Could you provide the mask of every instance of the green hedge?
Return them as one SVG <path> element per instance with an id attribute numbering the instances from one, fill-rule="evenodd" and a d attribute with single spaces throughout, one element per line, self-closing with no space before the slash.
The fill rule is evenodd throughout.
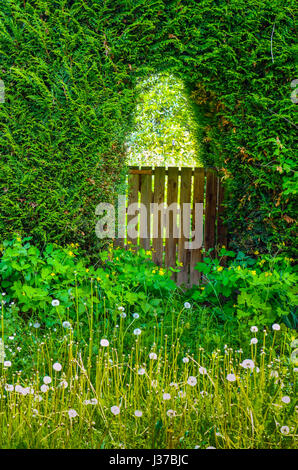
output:
<path id="1" fill-rule="evenodd" d="M 203 139 L 205 164 L 212 163 L 222 169 L 229 188 L 227 217 L 232 241 L 240 247 L 251 248 L 284 243 L 292 251 L 295 221 L 295 160 L 294 137 L 296 130 L 294 117 L 295 105 L 291 100 L 291 81 L 298 77 L 295 61 L 295 2 L 275 0 L 186 1 L 130 0 L 2 0 L 0 28 L 0 78 L 5 82 L 5 103 L 0 103 L 1 207 L 0 234 L 7 239 L 13 231 L 29 234 L 41 245 L 48 241 L 63 243 L 75 242 L 92 251 L 96 246 L 94 209 L 99 202 L 112 200 L 121 189 L 125 172 L 124 139 L 131 130 L 131 120 L 135 99 L 134 88 L 138 78 L 165 71 L 172 73 L 183 79 L 193 100 L 200 126 L 199 139 Z"/>

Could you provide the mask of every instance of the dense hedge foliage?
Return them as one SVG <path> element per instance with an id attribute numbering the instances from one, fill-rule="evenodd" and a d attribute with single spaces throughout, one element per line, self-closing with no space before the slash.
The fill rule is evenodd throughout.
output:
<path id="1" fill-rule="evenodd" d="M 222 169 L 230 190 L 227 213 L 232 240 L 247 248 L 283 243 L 290 249 L 293 243 L 295 219 L 294 207 L 295 181 L 294 135 L 297 129 L 294 120 L 295 105 L 290 98 L 292 92 L 291 83 L 297 76 L 295 65 L 295 1 L 265 0 L 196 1 L 116 0 L 1 0 L 0 51 L 1 55 L 0 76 L 5 85 L 5 103 L 0 103 L 1 201 L 0 232 L 5 239 L 14 230 L 32 234 L 37 241 L 78 242 L 86 248 L 95 247 L 94 208 L 100 201 L 113 199 L 120 189 L 125 169 L 124 140 L 129 131 L 135 100 L 134 90 L 137 79 L 165 71 L 183 80 L 195 104 L 200 127 L 198 139 L 204 143 L 205 164 L 215 164 Z"/>

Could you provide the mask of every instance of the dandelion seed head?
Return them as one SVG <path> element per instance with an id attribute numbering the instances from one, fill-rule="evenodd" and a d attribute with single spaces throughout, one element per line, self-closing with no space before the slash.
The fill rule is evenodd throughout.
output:
<path id="1" fill-rule="evenodd" d="M 170 400 L 171 399 L 171 395 L 168 393 L 164 393 L 163 396 L 163 400 Z"/>
<path id="2" fill-rule="evenodd" d="M 286 404 L 289 404 L 290 402 L 291 401 L 289 396 L 283 396 L 281 399 L 282 402 Z"/>
<path id="3" fill-rule="evenodd" d="M 197 384 L 197 380 L 195 376 L 189 376 L 187 381 L 188 385 L 193 386 L 195 386 Z"/>
<path id="4" fill-rule="evenodd" d="M 74 409 L 69 409 L 68 412 L 68 416 L 71 418 L 76 418 L 74 417 L 78 416 L 78 414 L 76 410 Z"/>
<path id="5" fill-rule="evenodd" d="M 120 408 L 117 406 L 112 406 L 110 410 L 111 410 L 112 414 L 116 415 L 120 414 Z"/>
<path id="6" fill-rule="evenodd" d="M 236 377 L 235 374 L 230 373 L 230 374 L 227 375 L 226 379 L 230 382 L 234 382 L 236 381 Z"/>

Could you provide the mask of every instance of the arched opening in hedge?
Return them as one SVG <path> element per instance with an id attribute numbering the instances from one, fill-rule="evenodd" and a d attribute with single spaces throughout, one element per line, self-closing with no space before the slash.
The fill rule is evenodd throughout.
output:
<path id="1" fill-rule="evenodd" d="M 189 167 L 202 166 L 203 164 L 200 158 L 200 133 L 199 124 L 190 99 L 185 89 L 183 82 L 174 76 L 163 73 L 149 76 L 144 80 L 140 80 L 136 88 L 137 102 L 133 117 L 134 129 L 126 139 L 127 159 L 127 166 L 168 166 Z"/>

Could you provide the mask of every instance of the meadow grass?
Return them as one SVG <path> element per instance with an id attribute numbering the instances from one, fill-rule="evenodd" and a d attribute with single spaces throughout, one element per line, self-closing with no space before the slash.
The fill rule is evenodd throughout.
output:
<path id="1" fill-rule="evenodd" d="M 295 448 L 297 433 L 297 407 L 295 403 L 295 375 L 297 371 L 292 349 L 294 336 L 285 328 L 268 329 L 249 332 L 252 339 L 240 349 L 231 348 L 227 345 L 213 350 L 205 350 L 202 341 L 187 351 L 182 341 L 181 321 L 183 316 L 198 315 L 192 308 L 169 309 L 162 320 L 145 328 L 138 314 L 126 313 L 124 307 L 119 307 L 115 321 L 110 321 L 104 311 L 100 322 L 95 324 L 93 307 L 87 308 L 88 330 L 83 332 L 79 321 L 62 322 L 58 328 L 42 328 L 37 322 L 22 329 L 21 338 L 17 332 L 6 340 L 4 361 L 1 365 L 0 392 L 0 448 L 157 448 L 161 449 L 198 448 L 236 449 L 241 448 Z M 2 338 L 5 330 L 5 308 L 2 304 Z M 25 346 L 19 347 L 21 340 Z"/>

